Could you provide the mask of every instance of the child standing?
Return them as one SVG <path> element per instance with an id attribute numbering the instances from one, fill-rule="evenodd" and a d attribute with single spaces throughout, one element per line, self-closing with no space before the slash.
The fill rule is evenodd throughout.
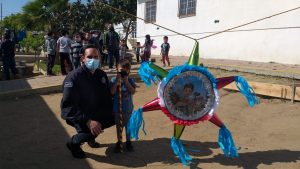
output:
<path id="1" fill-rule="evenodd" d="M 148 33 L 145 37 L 145 41 L 144 45 L 139 47 L 140 48 L 144 48 L 144 52 L 142 60 L 143 59 L 144 61 L 148 61 L 150 60 L 151 52 L 151 48 L 153 44 L 153 40 L 151 40 L 151 38 L 149 34 Z"/>
<path id="2" fill-rule="evenodd" d="M 140 47 L 139 49 L 140 45 L 140 42 L 137 42 L 136 45 L 136 57 L 137 63 L 139 63 L 140 57 Z M 142 60 L 143 62 L 143 59 Z"/>
<path id="3" fill-rule="evenodd" d="M 168 38 L 169 37 L 165 36 L 163 38 L 164 43 L 161 45 L 161 54 L 164 68 L 166 65 L 165 61 L 166 63 L 166 61 L 168 62 L 168 66 L 170 66 L 169 56 L 169 52 L 170 46 L 168 42 Z"/>
<path id="4" fill-rule="evenodd" d="M 71 59 L 73 67 L 73 69 L 76 69 L 81 66 L 80 61 L 81 55 L 81 53 L 82 55 L 81 50 L 83 46 L 82 44 L 81 37 L 80 33 L 76 33 L 74 37 L 74 40 L 71 45 Z"/>
<path id="5" fill-rule="evenodd" d="M 133 103 L 132 96 L 135 92 L 136 85 L 133 79 L 129 77 L 131 66 L 129 61 L 125 59 L 119 61 L 117 69 L 118 69 L 118 73 L 117 76 L 111 79 L 111 92 L 113 96 L 113 111 L 115 115 L 116 124 L 117 132 L 117 137 L 118 141 L 115 146 L 114 151 L 117 153 L 122 152 L 122 134 L 124 126 L 126 131 L 127 130 L 126 126 L 131 116 L 131 114 L 133 110 Z M 131 152 L 133 151 L 133 147 L 131 142 L 130 140 L 130 136 L 131 135 L 126 132 L 126 149 Z"/>
<path id="6" fill-rule="evenodd" d="M 129 49 L 126 43 L 125 39 L 123 39 L 121 40 L 120 51 L 120 60 L 121 60 L 125 59 L 128 48 Z"/>

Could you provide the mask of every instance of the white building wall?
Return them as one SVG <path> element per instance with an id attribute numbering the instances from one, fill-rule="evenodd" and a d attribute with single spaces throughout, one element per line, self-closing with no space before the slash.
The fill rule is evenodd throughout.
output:
<path id="1" fill-rule="evenodd" d="M 210 32 L 221 31 L 239 25 L 277 13 L 300 6 L 300 0 L 197 0 L 197 5 L 196 16 L 183 18 L 178 18 L 178 0 L 157 0 L 157 4 L 156 23 L 169 28 L 196 38 L 202 37 L 211 34 L 206 32 Z M 199 41 L 200 45 L 200 57 L 205 58 L 227 59 L 264 62 L 272 62 L 292 64 L 300 64 L 300 28 L 296 29 L 281 29 L 263 30 L 249 31 L 229 32 L 204 39 Z M 141 20 L 137 20 L 137 39 L 143 44 L 145 35 L 150 34 L 155 41 L 154 44 L 158 47 L 163 42 L 162 37 L 165 35 L 169 36 L 169 42 L 171 46 L 170 55 L 175 56 L 189 56 L 194 45 L 194 41 L 185 37 L 180 36 L 151 24 L 146 24 Z M 300 27 L 300 9 L 262 21 L 236 29 L 242 30 L 272 28 L 289 27 Z M 138 0 L 137 11 L 137 16 L 144 18 L 145 11 L 145 0 Z M 152 51 L 153 54 L 160 55 L 160 47 Z M 215 23 L 214 20 L 219 20 L 219 23 Z"/>

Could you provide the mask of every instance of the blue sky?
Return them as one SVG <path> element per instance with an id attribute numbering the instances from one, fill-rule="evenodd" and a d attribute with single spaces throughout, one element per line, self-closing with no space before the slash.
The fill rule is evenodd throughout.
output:
<path id="1" fill-rule="evenodd" d="M 1 2 L 3 6 L 3 18 L 7 16 L 8 16 L 13 13 L 17 13 L 22 11 L 22 6 L 23 6 L 30 1 L 32 0 L 0 0 L 0 4 Z M 74 1 L 76 0 L 72 0 L 70 1 Z"/>

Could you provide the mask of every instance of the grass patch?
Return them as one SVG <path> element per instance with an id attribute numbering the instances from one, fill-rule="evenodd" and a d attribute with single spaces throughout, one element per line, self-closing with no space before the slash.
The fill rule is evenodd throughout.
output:
<path id="1" fill-rule="evenodd" d="M 56 64 L 55 64 L 52 70 L 52 71 L 54 74 L 55 75 L 60 75 L 60 65 Z M 41 60 L 39 65 L 40 69 L 41 69 L 46 72 L 47 72 L 47 62 L 42 60 Z M 39 63 L 35 63 L 36 67 L 38 64 Z"/>

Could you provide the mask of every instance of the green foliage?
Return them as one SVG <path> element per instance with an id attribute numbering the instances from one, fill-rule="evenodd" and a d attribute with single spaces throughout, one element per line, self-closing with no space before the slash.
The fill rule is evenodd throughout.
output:
<path id="1" fill-rule="evenodd" d="M 28 17 L 28 25 L 29 29 L 34 30 L 54 29 L 59 29 L 59 25 L 60 26 L 68 19 L 69 7 L 68 0 L 32 0 L 34 1 L 30 1 L 24 6 L 23 7 L 23 13 L 27 15 Z"/>
<path id="2" fill-rule="evenodd" d="M 43 70 L 45 72 L 47 72 L 47 62 L 42 60 L 41 60 L 39 64 L 39 68 Z M 55 64 L 52 70 L 52 71 L 54 74 L 55 75 L 60 75 L 60 65 L 56 64 Z M 36 67 L 38 63 L 35 63 Z"/>
<path id="3" fill-rule="evenodd" d="M 2 21 L 2 26 L 18 30 L 22 29 L 40 31 L 51 30 L 58 31 L 64 29 L 68 29 L 71 33 L 75 32 L 95 29 L 98 30 L 104 30 L 106 25 L 111 23 L 115 24 L 124 23 L 125 20 L 128 24 L 133 22 L 128 22 L 129 20 L 133 21 L 135 18 L 125 14 L 118 11 L 113 10 L 107 6 L 102 4 L 107 4 L 108 0 L 86 0 L 83 4 L 83 1 L 79 0 L 73 2 L 69 2 L 69 0 L 32 0 L 27 3 L 23 8 L 23 12 L 7 17 L 5 17 L 3 23 Z M 136 13 L 137 0 L 110 0 L 108 4 L 113 7 L 135 15 Z M 125 24 L 124 29 L 131 25 Z"/>
<path id="4" fill-rule="evenodd" d="M 45 39 L 44 41 L 44 37 L 43 34 L 34 35 L 33 37 L 32 32 L 27 32 L 27 37 L 25 38 L 20 42 L 21 46 L 25 47 L 27 53 L 28 52 L 31 50 L 34 51 L 40 51 L 42 46 L 43 46 Z"/>
<path id="5" fill-rule="evenodd" d="M 24 18 L 23 14 L 17 13 L 18 14 L 13 14 L 9 16 L 4 18 L 1 24 L 1 27 L 11 29 L 15 29 L 20 30 L 25 28 L 26 26 L 23 21 L 24 19 Z"/>

